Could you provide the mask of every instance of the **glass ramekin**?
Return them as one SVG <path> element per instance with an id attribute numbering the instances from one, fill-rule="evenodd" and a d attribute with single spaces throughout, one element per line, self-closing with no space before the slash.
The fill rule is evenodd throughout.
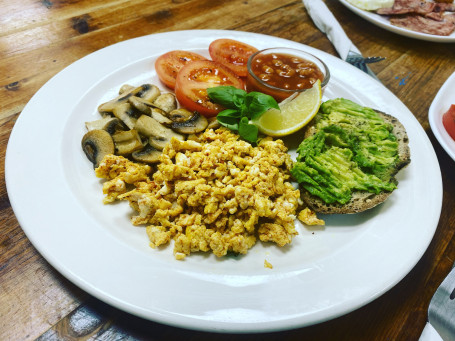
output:
<path id="1" fill-rule="evenodd" d="M 274 53 L 289 55 L 298 57 L 314 63 L 319 69 L 323 75 L 323 79 L 321 81 L 321 89 L 324 90 L 328 83 L 330 78 L 330 73 L 328 67 L 324 62 L 314 55 L 304 51 L 291 48 L 278 47 L 274 48 L 270 48 L 259 51 L 249 57 L 247 65 L 248 71 L 246 82 L 246 87 L 248 92 L 253 91 L 257 91 L 268 94 L 275 98 L 277 101 L 281 101 L 288 97 L 296 92 L 302 92 L 308 89 L 289 89 L 281 88 L 270 85 L 263 81 L 253 72 L 252 67 L 253 61 L 262 56 Z"/>

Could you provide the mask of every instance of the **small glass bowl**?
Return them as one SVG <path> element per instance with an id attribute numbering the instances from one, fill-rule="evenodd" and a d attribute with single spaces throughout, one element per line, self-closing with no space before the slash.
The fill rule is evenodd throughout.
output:
<path id="1" fill-rule="evenodd" d="M 287 89 L 273 86 L 268 84 L 259 78 L 259 76 L 252 71 L 252 62 L 264 55 L 275 54 L 273 53 L 293 56 L 312 62 L 318 67 L 324 77 L 321 81 L 321 89 L 324 90 L 330 79 L 330 73 L 326 64 L 321 60 L 312 54 L 299 50 L 291 48 L 275 47 L 277 48 L 270 48 L 259 51 L 249 57 L 247 65 L 248 71 L 246 82 L 246 87 L 248 92 L 253 91 L 261 92 L 273 96 L 277 101 L 281 101 L 290 96 L 296 92 L 302 92 L 308 89 L 307 88 L 299 89 Z"/>

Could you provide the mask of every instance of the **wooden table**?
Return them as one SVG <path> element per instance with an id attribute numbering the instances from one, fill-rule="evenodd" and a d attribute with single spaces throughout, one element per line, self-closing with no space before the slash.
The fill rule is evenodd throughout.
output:
<path id="1" fill-rule="evenodd" d="M 63 277 L 38 254 L 23 232 L 10 205 L 4 179 L 4 161 L 8 138 L 15 122 L 27 102 L 42 85 L 69 64 L 103 47 L 132 38 L 160 32 L 188 29 L 223 29 L 256 32 L 293 40 L 337 55 L 329 40 L 315 28 L 300 0 L 237 0 L 225 1 L 203 0 L 129 0 L 85 0 L 73 1 L 41 0 L 0 1 L 0 146 L 1 150 L 0 217 L 0 340 L 43 340 L 102 339 L 155 340 L 170 339 L 209 340 L 215 337 L 219 340 L 250 339 L 252 335 L 218 335 L 175 328 L 144 320 L 115 309 L 90 296 Z M 335 0 L 326 0 L 327 4 L 352 40 L 365 55 L 380 55 L 386 57 L 386 61 L 372 65 L 373 70 L 386 87 L 392 91 L 413 113 L 425 130 L 435 149 L 441 167 L 444 189 L 442 213 L 436 233 L 427 251 L 414 269 L 400 282 L 388 292 L 371 303 L 345 316 L 317 325 L 300 329 L 253 336 L 263 340 L 417 340 L 425 324 L 428 304 L 434 292 L 449 271 L 455 258 L 455 191 L 454 162 L 439 145 L 430 129 L 427 117 L 429 107 L 439 88 L 455 69 L 454 44 L 434 43 L 411 39 L 388 32 L 358 17 Z"/>

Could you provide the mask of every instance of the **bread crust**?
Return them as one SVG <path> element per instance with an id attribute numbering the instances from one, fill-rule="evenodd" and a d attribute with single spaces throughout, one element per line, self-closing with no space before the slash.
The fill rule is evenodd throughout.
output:
<path id="1" fill-rule="evenodd" d="M 351 200 L 345 204 L 334 203 L 332 204 L 326 204 L 323 200 L 316 196 L 312 195 L 306 190 L 302 188 L 301 191 L 301 197 L 306 204 L 317 213 L 326 214 L 350 214 L 362 212 L 383 203 L 393 192 L 382 192 L 377 194 L 361 191 L 353 192 Z M 398 162 L 393 176 L 397 174 L 399 170 L 407 166 L 411 162 L 410 154 L 409 141 L 408 136 L 404 127 L 398 119 L 381 111 L 375 110 L 385 121 L 393 126 L 392 132 L 396 136 L 398 144 Z M 316 130 L 313 119 L 306 128 L 304 137 L 307 138 L 315 134 Z"/>

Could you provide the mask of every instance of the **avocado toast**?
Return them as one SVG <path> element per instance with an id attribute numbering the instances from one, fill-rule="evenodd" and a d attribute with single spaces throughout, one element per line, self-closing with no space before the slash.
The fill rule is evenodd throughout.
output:
<path id="1" fill-rule="evenodd" d="M 410 150 L 408 144 L 408 138 L 404 126 L 394 117 L 379 111 L 365 107 L 343 98 L 339 98 L 324 102 L 315 118 L 305 128 L 305 138 L 297 150 L 297 160 L 291 171 L 294 178 L 300 183 L 302 198 L 315 212 L 327 214 L 358 213 L 373 207 L 385 201 L 396 188 L 398 183 L 395 177 L 398 171 L 410 163 Z"/>

